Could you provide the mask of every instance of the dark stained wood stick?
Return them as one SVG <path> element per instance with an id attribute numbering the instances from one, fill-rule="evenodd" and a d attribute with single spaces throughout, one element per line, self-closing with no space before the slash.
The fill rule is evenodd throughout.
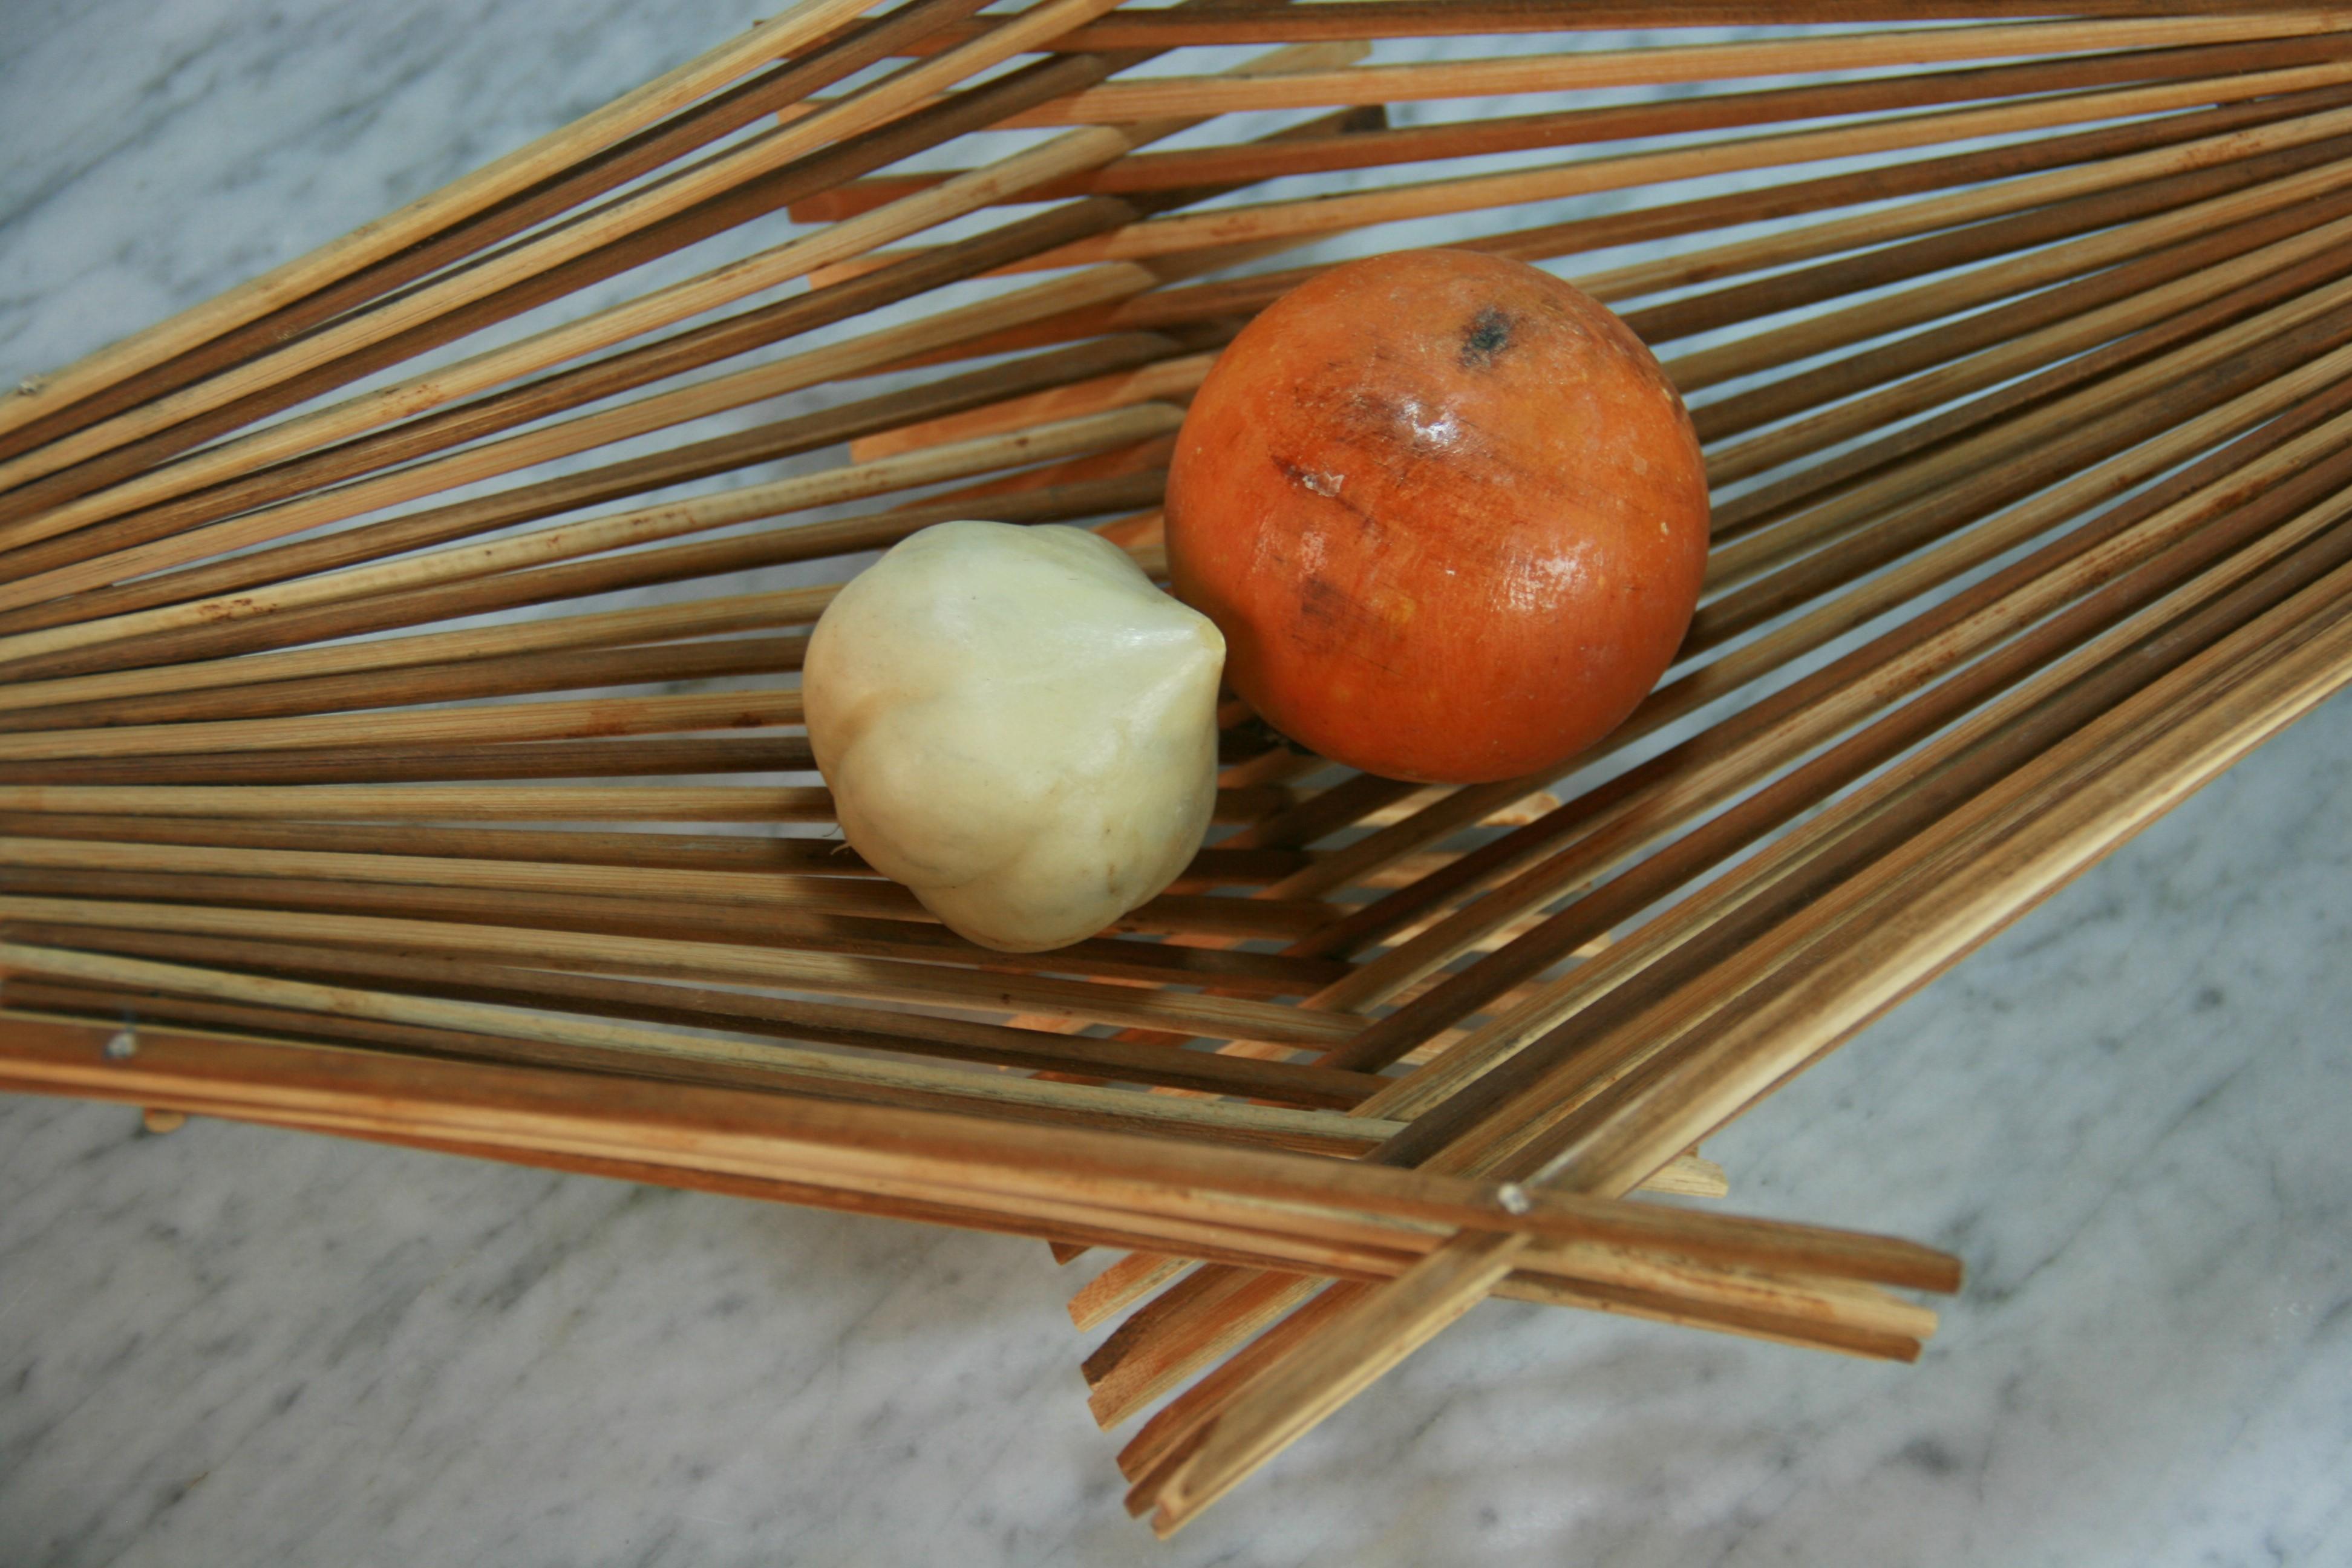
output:
<path id="1" fill-rule="evenodd" d="M 910 422 L 940 417 L 991 402 L 1141 364 L 1178 353 L 1174 341 L 1154 334 L 1126 334 L 851 402 L 764 426 L 520 486 L 491 496 L 436 506 L 417 512 L 152 576 L 0 614 L 0 635 L 205 597 L 432 546 L 816 450 Z M 75 563 L 92 541 L 77 536 L 71 549 L 59 541 L 0 554 L 0 574 L 25 576 Z"/>
<path id="2" fill-rule="evenodd" d="M 140 668 L 304 646 L 361 632 L 404 627 L 523 605 L 811 560 L 840 552 L 881 548 L 922 527 L 966 514 L 961 503 L 929 502 L 822 524 L 802 524 L 711 540 L 656 546 L 388 593 L 310 610 L 292 610 L 248 622 L 163 631 L 0 664 L 0 679 L 32 681 L 110 670 Z M 1075 521 L 1159 500 L 1165 474 L 1155 471 L 995 498 L 988 510 L 996 520 L 1022 522 Z M 793 614 L 812 620 L 816 609 L 747 618 L 741 626 L 794 624 Z M 689 629 L 740 629 L 709 624 L 705 617 L 681 616 Z"/>
<path id="3" fill-rule="evenodd" d="M 830 838 L 709 834 L 496 828 L 417 824 L 386 826 L 351 823 L 0 812 L 0 836 L 451 857 L 488 859 L 692 869 L 877 876 L 845 842 Z M 1211 886 L 1249 885 L 1271 881 L 1312 862 L 1304 852 L 1279 848 L 1241 849 L 1213 846 L 1198 852 L 1183 883 Z M 1213 949 L 1167 949 L 1203 962 Z"/>
<path id="4" fill-rule="evenodd" d="M 2280 68 L 2338 57 L 2348 46 L 2337 37 L 2317 37 L 2103 55 L 1569 110 L 1548 113 L 1491 117 L 1252 143 L 1135 153 L 1095 172 L 1041 186 L 1027 195 L 1036 199 L 1118 195 L 1534 150 L 1980 100 L 2023 94 Z M 945 180 L 946 173 L 870 176 L 793 205 L 796 222 L 837 222 Z"/>
<path id="5" fill-rule="evenodd" d="M 378 283 L 397 277 L 398 259 L 501 211 L 511 212 L 533 195 L 593 168 L 630 177 L 625 145 L 642 152 L 647 127 L 692 123 L 697 99 L 713 108 L 712 93 L 743 110 L 742 79 L 764 72 L 772 85 L 782 58 L 787 70 L 819 53 L 845 65 L 856 56 L 855 0 L 802 5 L 423 198 L 384 221 L 334 241 L 143 332 L 114 344 L 0 400 L 0 431 L 40 426 L 42 441 L 58 433 L 54 419 L 79 428 L 73 411 L 127 381 L 151 387 L 174 384 L 169 368 L 203 356 L 208 345 L 246 333 L 257 320 L 273 321 L 272 336 L 282 336 L 324 317 L 300 314 L 301 302 L 325 297 L 331 311 L 379 293 Z M 887 41 L 913 47 L 919 40 L 893 26 Z M 724 123 L 725 110 L 705 124 Z"/>
<path id="6" fill-rule="evenodd" d="M 655 125 L 581 159 L 570 167 L 307 295 L 0 434 L 0 462 L 179 389 L 464 259 L 771 115 L 895 52 L 919 44 L 950 19 L 977 8 L 972 0 L 928 0 L 838 31 L 803 58 L 770 67 Z"/>

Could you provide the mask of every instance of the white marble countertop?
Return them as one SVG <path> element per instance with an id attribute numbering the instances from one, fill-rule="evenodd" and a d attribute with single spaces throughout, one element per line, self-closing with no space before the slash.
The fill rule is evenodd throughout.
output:
<path id="1" fill-rule="evenodd" d="M 1895 1368 L 1586 1315 L 1488 1303 L 1175 1542 L 1160 1546 L 1119 1510 L 1112 1441 L 1091 1428 L 1062 1300 L 1075 1281 L 1034 1245 L 545 1174 L 205 1121 L 159 1139 L 124 1109 L 0 1100 L 0 1564 L 677 1563 L 1661 1564 L 2339 1564 L 2352 1560 L 2352 702 L 2340 699 L 2279 740 L 1716 1142 L 1741 1208 L 1902 1233 L 1959 1251 L 1973 1275 L 1919 1367 Z M 0 374 L 41 371 L 394 205 L 747 24 L 743 0 L 542 0 L 492 8 L 423 0 L 16 0 L 0 11 Z"/>

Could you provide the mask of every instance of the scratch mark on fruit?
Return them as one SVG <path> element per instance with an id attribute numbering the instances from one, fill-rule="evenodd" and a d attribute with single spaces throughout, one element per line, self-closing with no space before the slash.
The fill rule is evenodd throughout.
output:
<path id="1" fill-rule="evenodd" d="M 1418 399 L 1407 396 L 1398 404 L 1401 416 L 1412 434 L 1416 444 L 1443 448 L 1454 443 L 1459 432 L 1458 422 L 1451 411 L 1441 410 L 1433 416 Z"/>
<path id="2" fill-rule="evenodd" d="M 1276 457 L 1272 460 L 1285 479 L 1294 485 L 1327 498 L 1338 496 L 1344 482 L 1342 476 L 1312 470 L 1290 459 Z"/>

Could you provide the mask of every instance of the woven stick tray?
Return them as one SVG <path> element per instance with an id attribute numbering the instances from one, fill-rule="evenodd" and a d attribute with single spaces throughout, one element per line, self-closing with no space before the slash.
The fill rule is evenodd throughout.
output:
<path id="1" fill-rule="evenodd" d="M 1301 5 L 808 0 L 593 113 L 345 237 L 0 400 L 0 1085 L 1039 1238 L 1109 1257 L 1070 1303 L 1081 1329 L 1124 1320 L 1085 1366 L 1105 1426 L 1149 1415 L 1120 1451 L 1132 1510 L 1173 1531 L 1490 1292 L 1896 1361 L 1916 1357 L 1959 1260 L 1906 1241 L 1642 1201 L 1636 1189 L 1720 1195 L 1701 1141 L 2352 677 L 2352 12 L 2272 5 L 1330 0 Z M 1170 891 L 1076 947 L 1015 957 L 965 944 L 841 846 L 798 720 L 805 631 L 865 554 L 952 516 L 1087 524 L 1158 572 L 1163 469 L 1186 399 L 1250 315 L 1335 258 L 1434 241 L 1545 265 L 1610 303 L 1662 354 L 1706 440 L 1716 539 L 1706 593 L 1677 665 L 1627 725 L 1562 774 L 1447 790 L 1350 773 L 1231 710 L 1212 840 Z"/>

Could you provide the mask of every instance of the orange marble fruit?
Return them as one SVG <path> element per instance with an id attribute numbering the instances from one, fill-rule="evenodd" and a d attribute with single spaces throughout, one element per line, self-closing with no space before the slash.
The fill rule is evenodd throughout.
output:
<path id="1" fill-rule="evenodd" d="M 1475 252 L 1399 252 L 1334 268 L 1274 303 L 1226 348 L 1191 405 L 1170 468 L 1166 535 L 1175 592 L 1216 622 L 1228 642 L 1227 682 L 1279 731 L 1328 756 L 1389 777 L 1457 784 L 1507 779 L 1564 763 L 1620 724 L 1668 666 L 1696 608 L 1706 557 L 1709 510 L 1700 447 L 1681 398 L 1646 347 L 1607 308 L 1539 268 Z"/>

